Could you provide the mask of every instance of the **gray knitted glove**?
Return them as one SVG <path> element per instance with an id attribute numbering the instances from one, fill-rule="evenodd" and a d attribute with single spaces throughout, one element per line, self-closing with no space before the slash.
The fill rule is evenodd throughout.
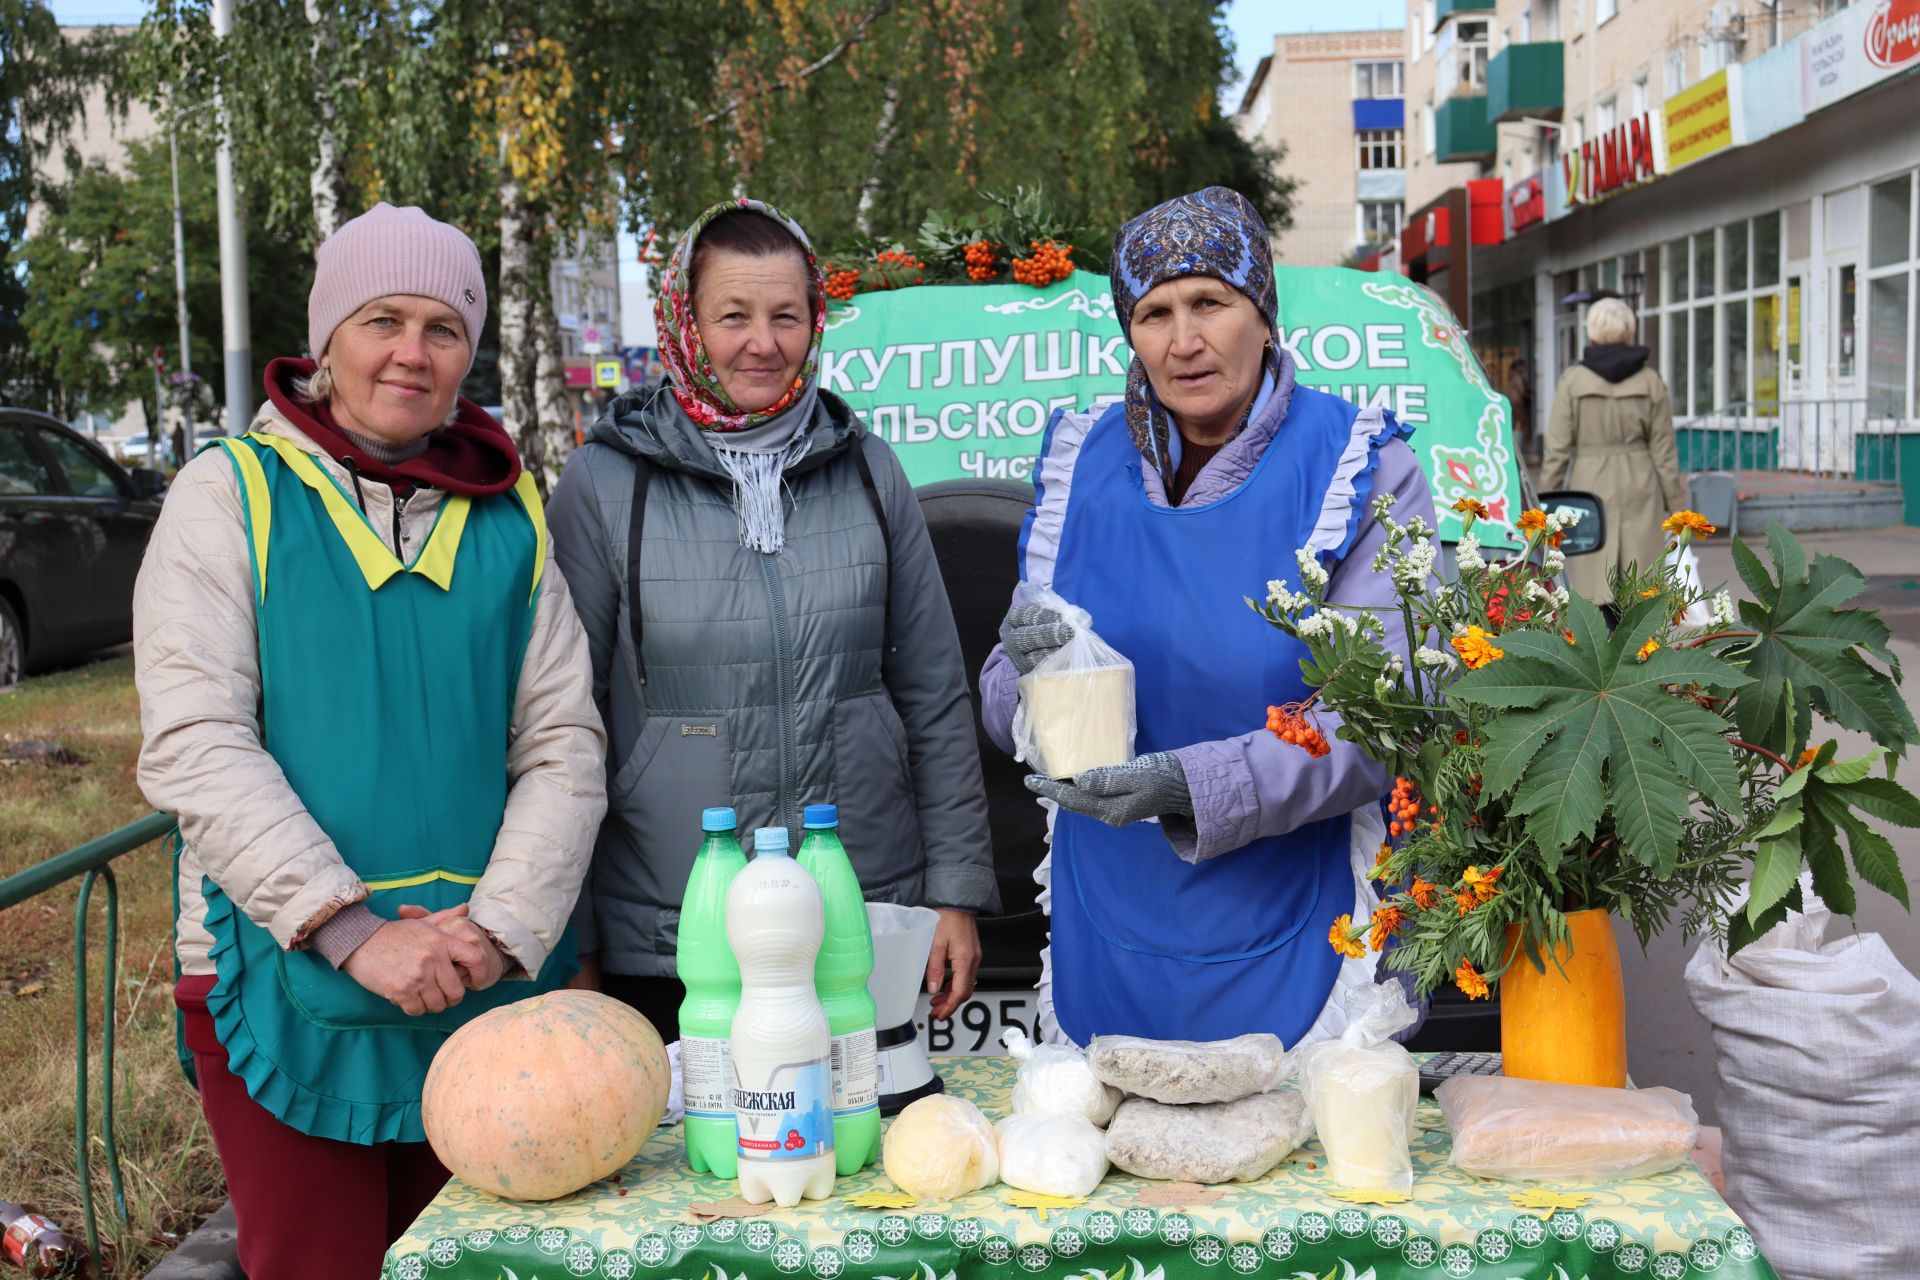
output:
<path id="1" fill-rule="evenodd" d="M 1149 818 L 1170 815 L 1192 816 L 1194 810 L 1186 776 L 1179 758 L 1170 752 L 1159 752 L 1135 759 L 1127 764 L 1089 769 L 1071 782 L 1056 781 L 1032 774 L 1024 780 L 1029 790 L 1075 812 L 1090 816 L 1110 826 L 1121 827 Z"/>
<path id="2" fill-rule="evenodd" d="M 1037 664 L 1070 641 L 1074 634 L 1074 629 L 1057 610 L 1037 604 L 1018 604 L 1010 608 L 1001 625 L 999 635 L 1005 651 L 1020 675 L 1028 674 Z"/>

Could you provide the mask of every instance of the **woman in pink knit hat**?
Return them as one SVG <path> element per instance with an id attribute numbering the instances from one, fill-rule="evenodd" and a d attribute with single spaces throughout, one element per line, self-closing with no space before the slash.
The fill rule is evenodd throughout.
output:
<path id="1" fill-rule="evenodd" d="M 458 393 L 487 312 L 480 256 L 464 233 L 417 210 L 378 205 L 320 245 L 308 314 L 312 360 L 275 359 L 251 431 L 195 458 L 174 481 L 135 588 L 135 647 L 144 736 L 137 773 L 148 800 L 179 817 L 176 998 L 201 1095 L 238 1215 L 240 1264 L 253 1280 L 377 1275 L 384 1252 L 448 1177 L 423 1140 L 420 1087 L 435 1050 L 456 1027 L 487 1008 L 558 986 L 576 967 L 568 919 L 605 806 L 602 733 L 584 634 L 550 554 L 540 499 L 502 427 Z"/>

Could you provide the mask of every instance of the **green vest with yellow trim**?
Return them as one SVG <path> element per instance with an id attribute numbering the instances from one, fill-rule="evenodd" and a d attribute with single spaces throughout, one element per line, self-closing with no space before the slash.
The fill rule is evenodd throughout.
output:
<path id="1" fill-rule="evenodd" d="M 222 442 L 240 482 L 255 580 L 263 743 L 308 811 L 371 893 L 367 906 L 389 920 L 408 902 L 436 911 L 465 902 L 486 869 L 508 799 L 507 755 L 516 690 L 544 565 L 546 532 L 538 493 L 524 472 L 511 494 L 488 498 L 448 495 L 424 546 L 410 564 L 395 557 L 343 489 L 305 453 L 284 438 L 259 434 Z M 504 980 L 437 1015 L 409 1016 L 309 950 L 285 951 L 209 880 L 204 884 L 217 980 L 207 1002 L 232 1070 L 270 1114 L 305 1134 L 358 1143 L 423 1140 L 420 1093 L 433 1054 L 452 1031 L 485 1010 L 554 988 L 572 971 L 574 945 L 569 931 L 534 982 Z"/>

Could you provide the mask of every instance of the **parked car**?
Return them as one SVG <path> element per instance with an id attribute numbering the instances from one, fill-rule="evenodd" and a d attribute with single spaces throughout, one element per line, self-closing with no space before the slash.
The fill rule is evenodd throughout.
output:
<path id="1" fill-rule="evenodd" d="M 166 480 L 157 470 L 124 468 L 97 445 L 48 414 L 0 406 L 0 687 L 11 685 L 29 670 L 131 640 L 133 582 L 159 510 Z"/>

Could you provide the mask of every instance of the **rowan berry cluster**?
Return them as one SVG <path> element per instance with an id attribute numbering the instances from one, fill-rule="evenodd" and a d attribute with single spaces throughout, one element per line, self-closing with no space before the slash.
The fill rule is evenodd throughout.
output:
<path id="1" fill-rule="evenodd" d="M 1266 727 L 1282 741 L 1299 747 L 1315 758 L 1323 757 L 1330 753 L 1330 747 L 1316 726 L 1296 707 L 1269 706 Z"/>
<path id="2" fill-rule="evenodd" d="M 975 281 L 989 280 L 999 275 L 1001 270 L 999 263 L 1001 248 L 988 240 L 982 239 L 965 245 L 963 249 L 967 275 Z"/>
<path id="3" fill-rule="evenodd" d="M 826 277 L 824 288 L 828 297 L 841 301 L 849 300 L 854 296 L 862 273 L 856 269 L 840 269 L 829 272 Z"/>
<path id="4" fill-rule="evenodd" d="M 1388 828 L 1390 836 L 1412 835 L 1422 811 L 1421 798 L 1411 780 L 1398 776 L 1388 802 L 1389 812 L 1393 819 Z M 1429 817 L 1437 819 L 1439 815 L 1437 807 L 1429 805 L 1425 809 Z"/>
<path id="5" fill-rule="evenodd" d="M 1075 270 L 1071 258 L 1073 246 L 1062 245 L 1050 239 L 1045 241 L 1030 241 L 1032 255 L 1025 258 L 1016 257 L 1012 260 L 1014 277 L 1017 282 L 1036 287 L 1043 287 L 1067 278 Z"/>

